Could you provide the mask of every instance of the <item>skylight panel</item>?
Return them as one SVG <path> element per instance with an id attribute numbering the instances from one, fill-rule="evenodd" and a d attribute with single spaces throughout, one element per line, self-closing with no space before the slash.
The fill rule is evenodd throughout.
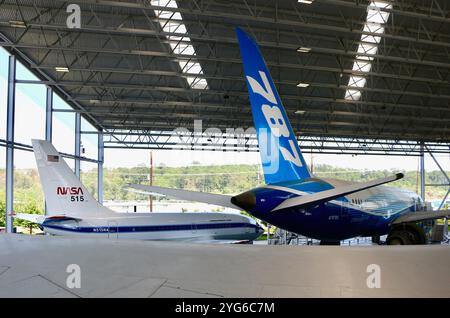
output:
<path id="1" fill-rule="evenodd" d="M 374 57 L 377 53 L 378 45 L 381 41 L 381 37 L 373 34 L 382 34 L 385 32 L 384 24 L 388 23 L 389 13 L 380 9 L 392 9 L 392 4 L 386 2 L 376 1 L 371 1 L 368 7 L 366 21 L 363 28 L 363 32 L 372 33 L 372 34 L 362 34 L 360 42 L 355 59 L 352 70 L 362 73 L 368 73 L 371 69 L 371 61 L 373 61 Z M 358 90 L 366 85 L 366 78 L 360 75 L 356 76 L 351 75 L 349 79 L 348 86 L 349 87 L 346 91 L 345 95 L 345 99 L 350 100 L 360 100 L 362 91 Z"/>
<path id="2" fill-rule="evenodd" d="M 356 60 L 354 64 L 352 69 L 353 71 L 364 72 L 370 72 L 371 67 L 371 63 L 363 60 Z"/>
<path id="3" fill-rule="evenodd" d="M 182 36 L 167 35 L 166 37 L 169 41 L 169 44 L 174 54 L 187 55 L 194 57 L 197 55 L 188 35 L 187 29 L 183 22 L 182 15 L 178 12 L 174 12 L 162 10 L 154 10 L 156 16 L 160 18 L 159 22 L 164 32 L 177 33 Z M 177 60 L 183 74 L 192 74 L 192 76 L 185 76 L 186 79 L 190 87 L 196 89 L 208 89 L 208 85 L 206 79 L 198 77 L 194 75 L 202 75 L 203 71 L 199 62 L 195 62 L 188 60 L 181 60 Z M 172 8 L 178 8 L 177 4 L 175 0 L 151 0 L 151 5 Z"/>

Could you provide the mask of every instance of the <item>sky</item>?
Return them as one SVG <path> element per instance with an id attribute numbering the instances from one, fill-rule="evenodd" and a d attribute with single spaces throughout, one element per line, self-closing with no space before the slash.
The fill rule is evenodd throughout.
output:
<path id="1" fill-rule="evenodd" d="M 45 86 L 33 84 L 18 84 L 16 90 L 16 124 L 15 135 L 16 141 L 27 144 L 31 144 L 31 138 L 45 138 Z M 164 165 L 169 166 L 186 166 L 196 162 L 202 165 L 242 164 L 260 164 L 259 152 L 225 152 L 203 151 L 157 150 L 153 150 L 153 159 L 156 166 Z M 313 154 L 313 165 L 326 164 L 338 167 L 362 170 L 418 170 L 418 157 L 358 155 Z M 73 153 L 74 145 L 74 113 L 55 113 L 53 117 L 53 143 L 60 152 Z M 133 150 L 131 154 L 129 149 L 105 149 L 105 167 L 133 167 L 139 165 L 149 165 L 149 150 Z M 6 75 L 7 65 L 7 56 L 3 49 L 0 50 L 0 139 L 6 139 L 6 103 L 7 81 Z M 15 154 L 15 167 L 20 168 L 35 168 L 34 158 L 31 152 L 20 151 Z M 96 135 L 82 135 L 82 142 L 85 149 L 85 156 L 93 158 L 97 156 Z M 17 70 L 18 79 L 35 79 L 33 75 L 22 66 L 18 65 Z M 443 168 L 450 171 L 450 155 L 436 155 Z M 54 97 L 54 108 L 69 108 L 67 104 L 58 97 Z M 426 155 L 426 170 L 429 171 L 438 169 L 430 157 Z M 0 146 L 0 168 L 5 166 L 5 149 Z M 84 164 L 80 167 L 84 170 L 95 168 L 95 164 Z M 94 129 L 84 120 L 82 130 L 90 130 Z M 307 163 L 311 164 L 311 154 L 306 152 L 304 156 Z M 73 166 L 73 161 L 69 161 L 69 165 Z"/>

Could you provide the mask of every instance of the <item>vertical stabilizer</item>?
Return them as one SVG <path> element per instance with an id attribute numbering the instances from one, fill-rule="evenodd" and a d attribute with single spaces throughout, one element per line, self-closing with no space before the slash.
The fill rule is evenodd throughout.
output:
<path id="1" fill-rule="evenodd" d="M 94 215 L 106 212 L 111 210 L 104 207 L 89 193 L 85 187 L 75 175 L 62 157 L 50 142 L 43 140 L 32 140 L 33 147 L 40 178 L 46 201 L 48 215 L 67 215 L 71 216 Z"/>
<path id="2" fill-rule="evenodd" d="M 261 159 L 266 183 L 273 183 L 310 177 L 310 173 L 299 148 L 298 143 L 291 126 L 282 103 L 267 67 L 256 43 L 244 32 L 239 28 L 236 29 L 249 94 L 253 118 L 258 140 Z"/>

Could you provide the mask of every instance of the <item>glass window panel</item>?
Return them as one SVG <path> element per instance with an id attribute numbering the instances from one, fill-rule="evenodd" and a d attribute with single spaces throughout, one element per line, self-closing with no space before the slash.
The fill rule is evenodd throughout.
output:
<path id="1" fill-rule="evenodd" d="M 4 214 L 5 201 L 6 181 L 5 168 L 6 148 L 1 146 L 0 147 L 0 227 L 4 227 L 5 225 Z"/>
<path id="2" fill-rule="evenodd" d="M 353 66 L 353 70 L 363 72 L 369 72 L 371 68 L 371 63 L 364 61 L 355 61 L 354 65 Z"/>
<path id="3" fill-rule="evenodd" d="M 56 109 L 73 110 L 71 106 L 68 104 L 58 95 L 54 93 L 53 94 L 53 109 Z"/>
<path id="4" fill-rule="evenodd" d="M 15 94 L 16 98 L 15 107 L 15 135 L 14 137 L 16 142 L 31 145 L 31 139 L 45 139 L 45 125 L 46 93 L 46 86 L 39 84 L 16 84 L 16 89 Z"/>
<path id="5" fill-rule="evenodd" d="M 345 95 L 345 99 L 350 100 L 359 100 L 361 96 L 361 92 L 357 90 L 350 89 L 348 90 L 347 90 Z"/>
<path id="6" fill-rule="evenodd" d="M 59 152 L 74 154 L 75 146 L 75 113 L 71 112 L 59 112 L 55 111 L 53 114 L 52 141 L 53 144 Z M 55 93 L 53 96 L 53 109 L 72 109 L 69 105 L 58 96 Z"/>
<path id="7" fill-rule="evenodd" d="M 14 156 L 14 211 L 25 213 L 33 213 L 38 212 L 42 214 L 44 210 L 44 196 L 36 165 L 34 154 L 33 152 L 14 149 Z"/>
<path id="8" fill-rule="evenodd" d="M 0 48 L 0 139 L 6 139 L 6 135 L 7 113 L 7 86 L 8 74 L 9 54 L 2 48 Z"/>
<path id="9" fill-rule="evenodd" d="M 380 26 L 382 25 L 372 24 L 365 24 L 363 30 L 366 32 L 381 34 L 384 33 L 384 27 Z"/>
<path id="10" fill-rule="evenodd" d="M 16 67 L 16 78 L 20 80 L 33 80 L 35 81 L 39 79 L 27 68 L 21 63 L 18 61 L 17 60 Z"/>
<path id="11" fill-rule="evenodd" d="M 74 173 L 75 169 L 75 160 L 73 159 L 68 158 L 64 158 L 64 159 L 67 164 L 71 169 Z"/>
<path id="12" fill-rule="evenodd" d="M 81 136 L 82 152 L 82 156 L 92 159 L 97 159 L 98 157 L 98 135 L 96 134 L 90 134 L 82 133 Z M 84 132 L 97 132 L 97 131 L 88 121 L 83 118 L 81 120 L 81 131 Z"/>
<path id="13" fill-rule="evenodd" d="M 81 170 L 80 177 L 81 177 L 81 181 L 83 184 L 92 195 L 96 198 L 98 198 L 97 185 L 97 165 L 94 163 L 82 161 L 80 166 Z"/>
<path id="14" fill-rule="evenodd" d="M 168 32 L 188 35 L 187 28 L 182 21 L 182 17 L 180 13 L 161 10 L 154 10 L 156 16 L 160 17 L 159 23 L 165 32 Z M 178 42 L 182 40 L 189 43 L 191 41 L 189 36 L 178 37 L 180 36 L 167 35 L 167 39 L 173 41 L 178 41 L 174 43 L 171 42 L 170 45 L 173 51 L 178 54 L 196 55 L 194 47 L 190 45 L 183 44 Z M 196 62 L 189 62 L 190 66 L 187 62 L 179 61 L 178 62 L 183 73 L 203 74 L 203 72 L 200 64 Z M 198 79 L 187 77 L 186 79 L 190 86 L 191 87 L 197 89 L 208 89 L 208 87 L 206 79 Z M 150 0 L 152 5 L 177 8 L 177 3 L 173 0 Z M 164 19 L 169 19 L 172 21 L 167 21 Z M 180 20 L 174 22 L 173 20 Z"/>
<path id="15" fill-rule="evenodd" d="M 382 11 L 377 8 L 385 9 L 392 9 L 392 4 L 378 1 L 371 1 L 369 5 L 376 8 L 368 8 L 367 12 L 366 23 L 364 24 L 363 31 L 373 33 L 380 34 L 384 33 L 385 29 L 383 25 L 388 21 L 389 16 L 389 12 Z M 377 55 L 378 44 L 381 40 L 381 37 L 367 34 L 361 34 L 361 43 L 358 47 L 357 52 L 370 55 Z M 366 61 L 372 61 L 375 57 L 358 55 L 353 66 L 353 70 L 364 72 L 369 72 L 371 68 L 370 62 L 363 62 Z M 364 87 L 366 80 L 361 77 L 350 77 L 348 86 L 357 87 Z M 345 95 L 345 99 L 350 100 L 357 100 L 361 98 L 361 92 L 351 89 L 346 91 Z"/>
<path id="16" fill-rule="evenodd" d="M 364 43 L 359 45 L 357 52 L 360 53 L 374 55 L 377 53 L 377 45 L 366 43 Z"/>
<path id="17" fill-rule="evenodd" d="M 384 24 L 385 23 L 386 23 L 389 16 L 389 14 L 388 12 L 378 11 L 380 10 L 369 9 L 368 11 L 367 22 Z"/>
<path id="18" fill-rule="evenodd" d="M 355 76 L 351 76 L 349 82 L 349 86 L 360 87 L 364 87 L 366 82 L 366 79 L 363 77 Z"/>

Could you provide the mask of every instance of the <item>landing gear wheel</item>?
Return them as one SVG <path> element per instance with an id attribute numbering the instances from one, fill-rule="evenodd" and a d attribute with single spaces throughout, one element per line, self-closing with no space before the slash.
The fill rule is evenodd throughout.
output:
<path id="1" fill-rule="evenodd" d="M 391 230 L 388 236 L 386 241 L 387 245 L 411 245 L 426 244 L 426 236 L 422 228 L 414 224 L 403 224 Z"/>
<path id="2" fill-rule="evenodd" d="M 411 233 L 410 233 L 406 231 L 393 231 L 393 232 L 389 234 L 386 241 L 387 245 L 408 245 L 412 244 Z"/>

